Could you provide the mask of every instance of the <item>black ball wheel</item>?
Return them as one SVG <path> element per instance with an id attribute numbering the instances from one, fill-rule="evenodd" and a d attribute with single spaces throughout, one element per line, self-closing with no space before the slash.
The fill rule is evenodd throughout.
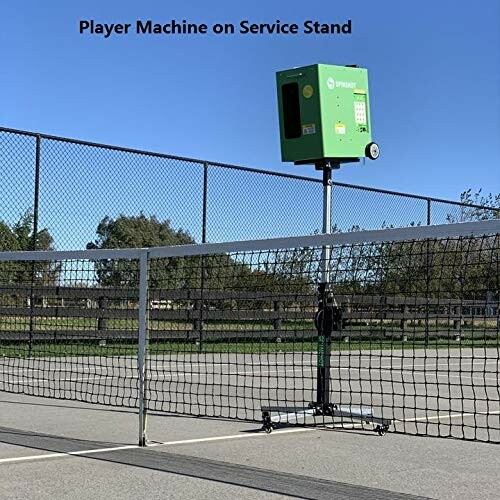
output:
<path id="1" fill-rule="evenodd" d="M 380 155 L 380 149 L 377 143 L 373 142 L 372 142 L 367 145 L 365 149 L 365 153 L 367 157 L 373 160 L 377 159 Z"/>

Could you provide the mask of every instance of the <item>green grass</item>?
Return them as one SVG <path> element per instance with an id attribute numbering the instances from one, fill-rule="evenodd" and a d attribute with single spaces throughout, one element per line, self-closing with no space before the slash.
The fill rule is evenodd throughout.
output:
<path id="1" fill-rule="evenodd" d="M 149 347 L 150 355 L 166 354 L 213 353 L 241 353 L 250 354 L 286 352 L 314 352 L 318 349 L 316 342 L 309 341 L 299 342 L 251 342 L 245 341 L 221 342 L 207 341 L 201 346 L 193 342 L 152 342 Z M 371 341 L 356 340 L 347 342 L 341 341 L 332 341 L 332 352 L 341 351 L 382 350 L 421 349 L 435 349 L 483 347 L 500 347 L 499 340 L 491 340 L 463 339 L 459 341 L 452 341 L 445 339 L 434 339 L 426 346 L 424 340 L 409 341 L 405 342 L 385 340 Z M 31 357 L 87 356 L 124 356 L 135 357 L 137 353 L 137 343 L 109 343 L 103 344 L 83 343 L 34 343 L 32 348 Z M 10 344 L 0 345 L 0 356 L 23 358 L 29 356 L 28 344 Z"/>
<path id="2" fill-rule="evenodd" d="M 34 317 L 33 322 L 33 331 L 50 330 L 54 331 L 69 330 L 97 330 L 98 323 L 96 318 L 52 317 Z M 275 328 L 273 321 L 264 321 L 250 320 L 246 321 L 236 320 L 226 320 L 222 321 L 204 321 L 204 330 L 209 331 L 226 331 L 230 330 L 247 331 L 271 331 Z M 369 324 L 356 323 L 348 325 L 351 332 L 361 332 L 374 330 L 401 331 L 400 321 L 386 320 L 371 320 Z M 0 331 L 11 331 L 28 332 L 30 328 L 30 318 L 25 316 L 21 317 L 8 316 L 0 318 Z M 172 330 L 187 331 L 193 329 L 193 323 L 181 321 L 166 321 L 150 320 L 150 327 L 151 331 L 159 330 L 164 331 Z M 106 319 L 106 330 L 138 330 L 138 319 L 132 318 L 128 319 Z M 281 320 L 281 329 L 289 331 L 306 331 L 314 329 L 312 317 L 311 320 L 304 319 L 296 320 Z M 462 331 L 471 331 L 479 328 L 496 329 L 496 322 L 488 320 L 477 320 L 461 327 Z M 405 331 L 411 333 L 419 333 L 425 330 L 424 322 L 418 323 L 409 321 L 405 326 Z M 450 322 L 440 321 L 436 323 L 431 321 L 430 326 L 434 328 L 451 329 Z"/>

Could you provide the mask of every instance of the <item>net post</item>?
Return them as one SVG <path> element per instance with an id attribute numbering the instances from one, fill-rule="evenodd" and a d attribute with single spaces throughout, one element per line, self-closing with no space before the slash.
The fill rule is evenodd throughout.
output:
<path id="1" fill-rule="evenodd" d="M 139 407 L 139 446 L 143 447 L 147 445 L 146 423 L 147 419 L 146 384 L 146 358 L 148 346 L 148 260 L 149 254 L 148 250 L 142 250 L 140 255 L 139 264 L 139 323 L 138 334 L 139 332 L 138 345 L 138 393 Z"/>

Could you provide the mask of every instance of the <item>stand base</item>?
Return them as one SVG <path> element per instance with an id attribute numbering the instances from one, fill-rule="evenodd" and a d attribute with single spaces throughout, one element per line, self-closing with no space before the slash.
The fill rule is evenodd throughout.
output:
<path id="1" fill-rule="evenodd" d="M 325 415 L 333 417 L 346 417 L 363 421 L 367 424 L 373 424 L 375 432 L 381 436 L 385 435 L 391 423 L 391 420 L 373 416 L 371 408 L 364 408 L 354 409 L 351 407 L 340 407 L 334 404 L 324 404 L 310 403 L 307 408 L 299 407 L 261 406 L 263 427 L 261 428 L 267 433 L 271 433 L 274 428 L 284 423 L 289 423 L 297 420 L 303 417 Z M 273 412 L 279 415 L 271 416 Z"/>

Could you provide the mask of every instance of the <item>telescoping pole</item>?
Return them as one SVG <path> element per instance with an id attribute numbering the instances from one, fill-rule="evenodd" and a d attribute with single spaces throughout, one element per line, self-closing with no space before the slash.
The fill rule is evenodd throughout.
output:
<path id="1" fill-rule="evenodd" d="M 317 373 L 317 392 L 316 403 L 318 409 L 323 412 L 330 405 L 330 365 L 331 343 L 331 335 L 333 327 L 333 306 L 331 292 L 329 288 L 330 282 L 330 268 L 331 248 L 328 244 L 322 248 L 321 269 L 321 281 L 318 288 L 318 311 L 316 317 L 316 327 L 318 331 L 318 350 Z M 322 168 L 323 172 L 323 234 L 331 234 L 331 199 L 332 189 L 331 174 L 332 166 L 327 162 L 317 166 Z"/>
<path id="2" fill-rule="evenodd" d="M 331 166 L 328 164 L 323 167 L 323 234 L 331 234 L 331 192 L 332 188 L 331 175 Z M 321 270 L 321 282 L 326 284 L 330 282 L 329 269 L 329 262 L 331 254 L 331 247 L 327 245 L 323 247 L 322 251 Z"/>

